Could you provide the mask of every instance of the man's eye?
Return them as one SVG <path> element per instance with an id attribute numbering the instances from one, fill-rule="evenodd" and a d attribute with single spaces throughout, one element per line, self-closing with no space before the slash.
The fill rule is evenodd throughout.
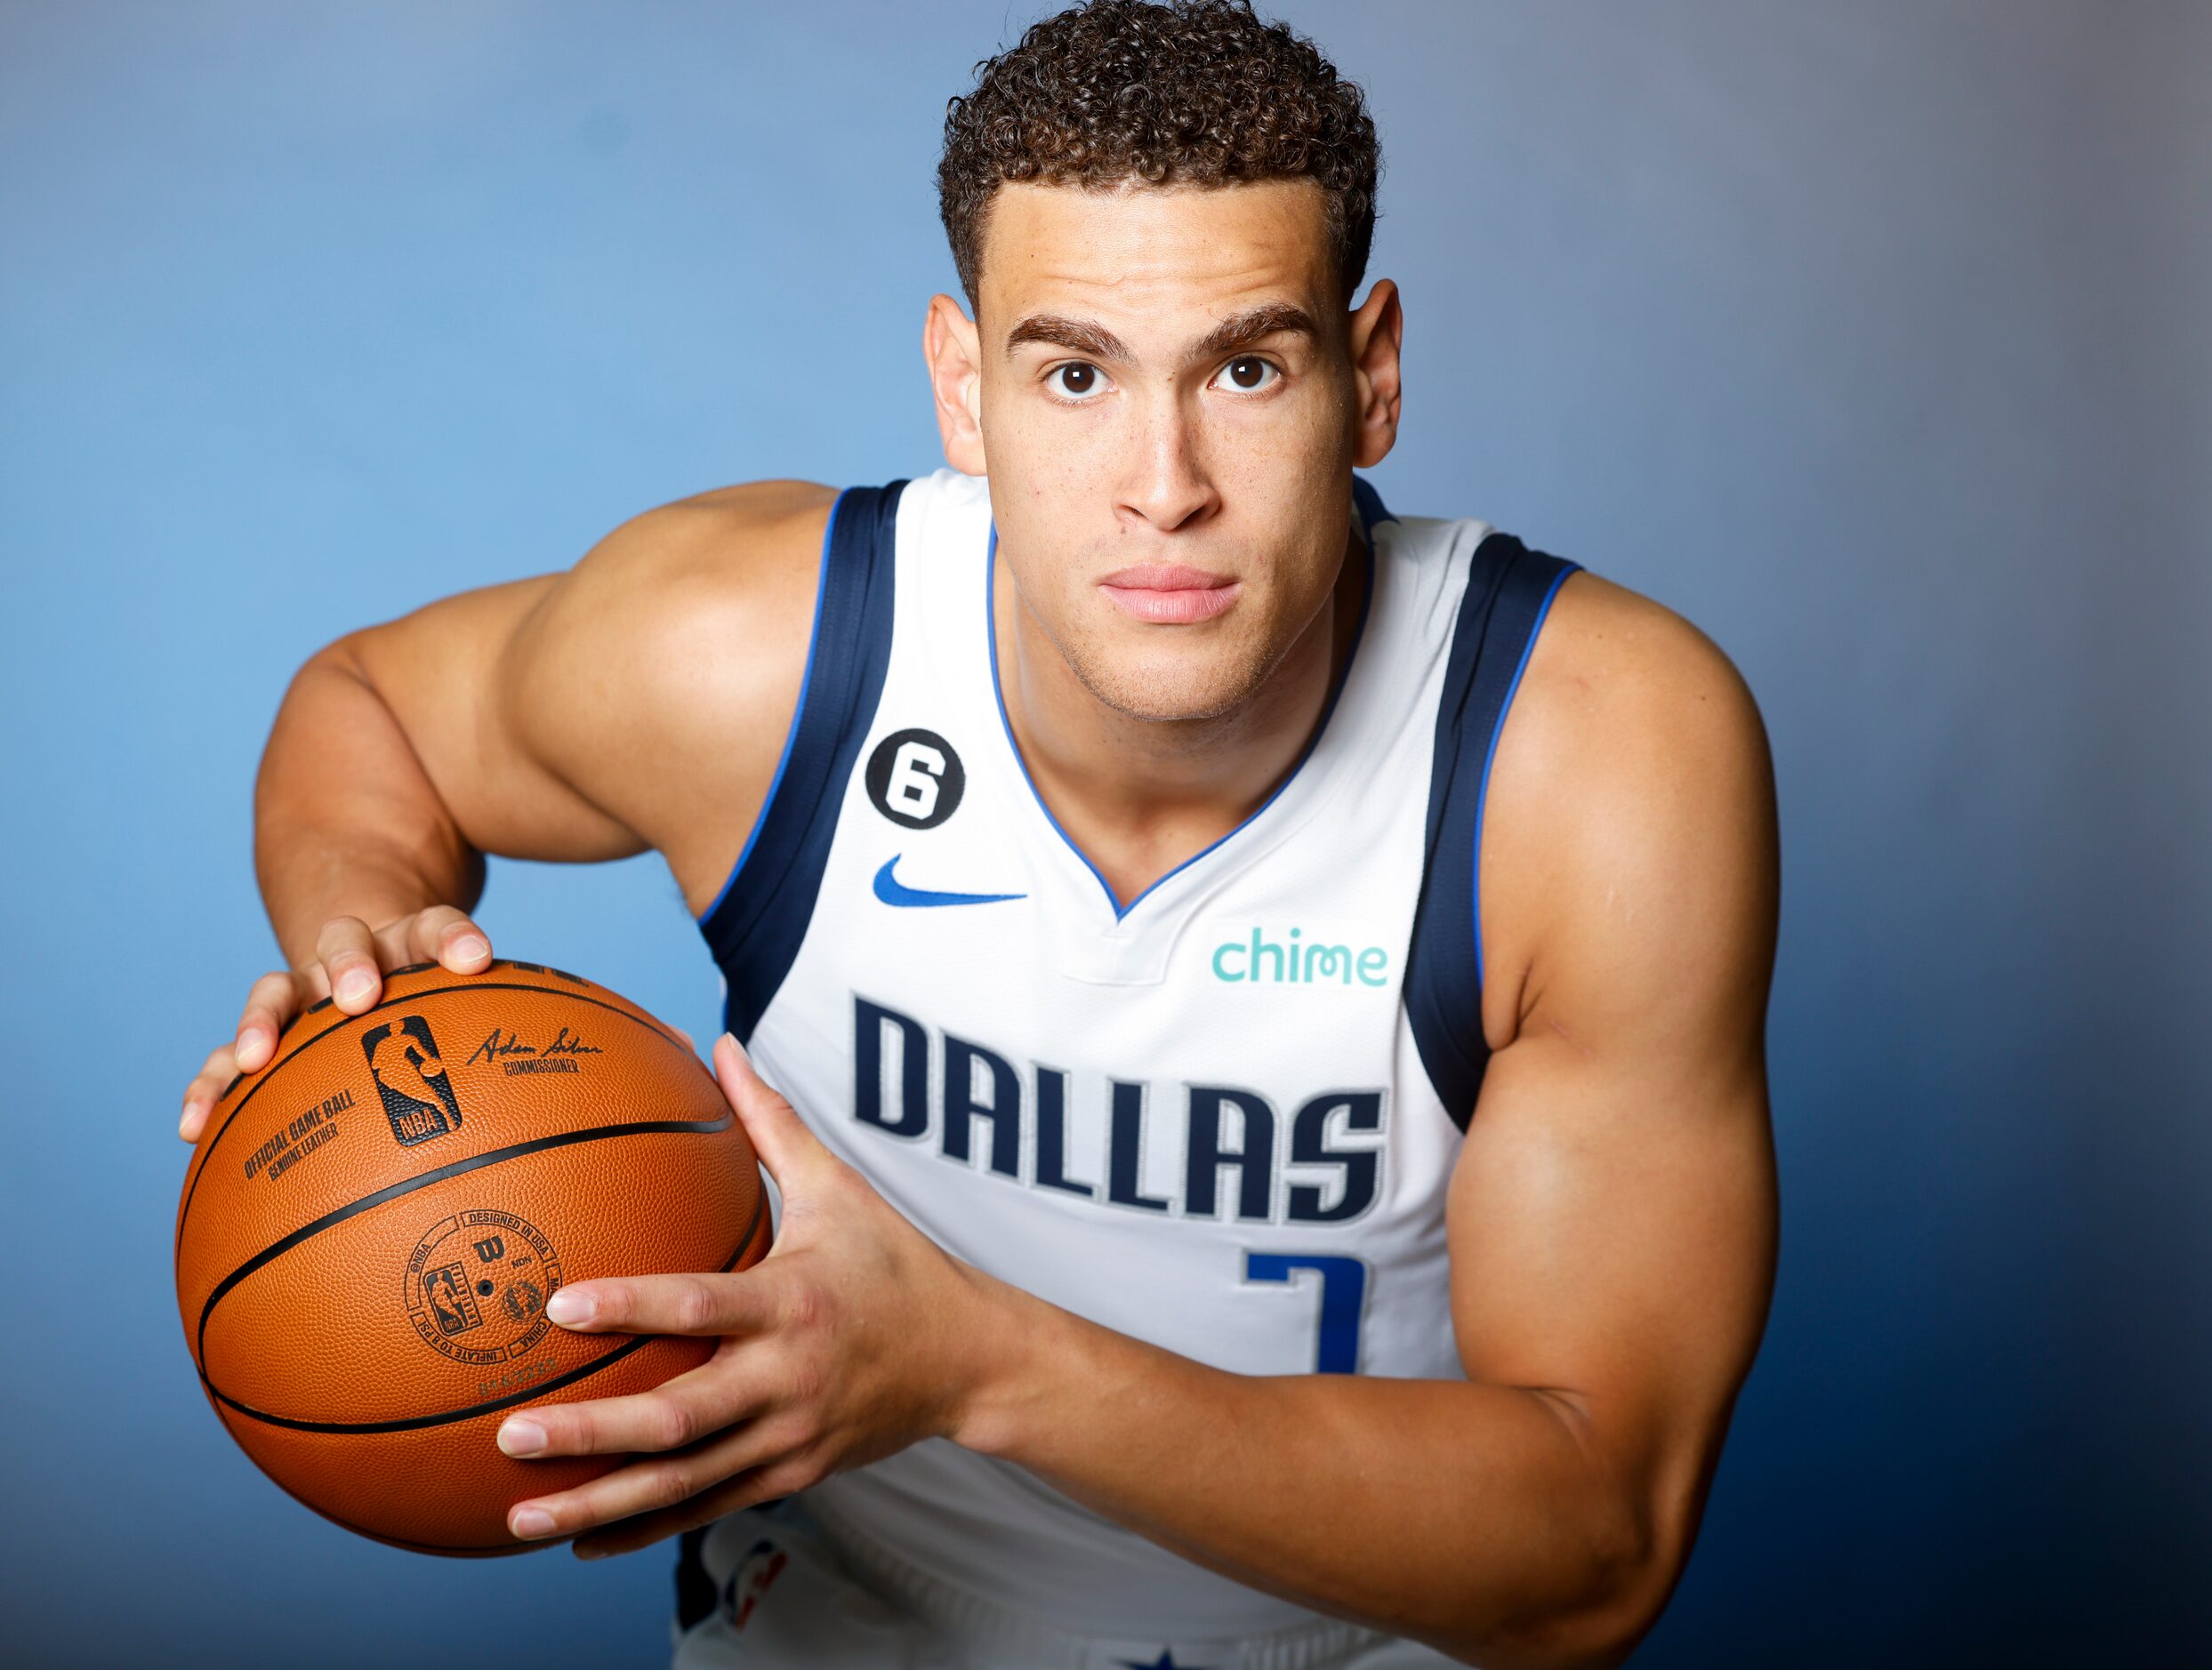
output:
<path id="1" fill-rule="evenodd" d="M 1255 392 L 1270 386 L 1281 374 L 1279 369 L 1267 360 L 1256 356 L 1244 356 L 1233 360 L 1223 369 L 1229 386 L 1242 392 Z"/>
<path id="2" fill-rule="evenodd" d="M 1101 375 L 1097 366 L 1076 361 L 1057 367 L 1048 375 L 1057 393 L 1070 398 L 1085 401 L 1094 393 L 1101 382 Z"/>

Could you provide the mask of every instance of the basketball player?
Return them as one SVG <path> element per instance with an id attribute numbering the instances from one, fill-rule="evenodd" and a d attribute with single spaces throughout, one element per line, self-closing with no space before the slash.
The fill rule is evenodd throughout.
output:
<path id="1" fill-rule="evenodd" d="M 571 571 L 467 593 L 339 640 L 304 666 L 277 719 L 258 785 L 257 863 L 288 971 L 266 976 L 184 1099 L 189 1137 L 233 1071 L 259 1068 L 302 1002 L 367 1009 L 395 965 L 484 969 L 492 946 L 471 917 L 487 853 L 568 862 L 663 853 L 727 981 L 716 1072 L 782 1193 L 776 1252 L 751 1273 L 573 1283 L 548 1308 L 568 1329 L 719 1336 L 714 1360 L 649 1395 L 517 1410 L 499 1433 L 509 1455 L 636 1457 L 591 1485 L 517 1504 L 511 1529 L 598 1556 L 687 1531 L 680 1665 L 1400 1667 L 1614 1664 L 1652 1625 L 1682 1569 L 1768 1297 L 1776 1223 L 1761 1038 L 1778 890 L 1770 769 L 1754 703 L 1720 652 L 1667 610 L 1474 520 L 1403 514 L 1359 475 L 1390 453 L 1401 415 L 1401 298 L 1387 279 L 1359 293 L 1373 221 L 1378 147 L 1360 96 L 1304 41 L 1226 0 L 1105 1 L 1040 22 L 951 107 L 939 184 L 967 303 L 931 299 L 922 343 L 948 470 L 882 488 L 766 482 L 704 493 L 621 526 Z"/>

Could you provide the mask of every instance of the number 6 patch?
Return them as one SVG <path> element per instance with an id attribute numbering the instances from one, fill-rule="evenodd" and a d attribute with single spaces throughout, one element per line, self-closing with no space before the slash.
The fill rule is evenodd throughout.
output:
<path id="1" fill-rule="evenodd" d="M 865 784 L 873 804 L 886 818 L 905 828 L 922 830 L 941 825 L 956 809 L 964 791 L 965 771 L 951 744 L 939 735 L 927 729 L 909 728 L 887 735 L 872 751 L 865 771 Z"/>

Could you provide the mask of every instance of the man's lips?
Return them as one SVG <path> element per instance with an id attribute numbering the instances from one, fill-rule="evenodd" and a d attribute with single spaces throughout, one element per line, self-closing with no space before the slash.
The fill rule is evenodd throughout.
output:
<path id="1" fill-rule="evenodd" d="M 1114 605 L 1136 619 L 1153 623 L 1192 623 L 1213 618 L 1231 607 L 1242 590 L 1240 582 L 1181 565 L 1138 565 L 1111 574 L 1098 582 L 1101 590 Z"/>

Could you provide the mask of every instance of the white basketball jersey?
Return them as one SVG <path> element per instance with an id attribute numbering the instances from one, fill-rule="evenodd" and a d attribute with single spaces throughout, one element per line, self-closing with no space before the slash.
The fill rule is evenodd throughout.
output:
<path id="1" fill-rule="evenodd" d="M 952 1254 L 1099 1324 L 1236 1373 L 1458 1377 L 1447 1293 L 1444 1194 L 1483 1068 L 1475 866 L 1484 778 L 1515 685 L 1567 564 L 1471 522 L 1395 518 L 1363 481 L 1355 488 L 1371 578 L 1355 646 L 1310 751 L 1279 791 L 1238 828 L 1130 900 L 1119 901 L 1037 797 L 1004 719 L 990 618 L 994 534 L 986 482 L 943 470 L 925 479 L 842 494 L 831 521 L 802 701 L 760 823 L 702 927 L 726 976 L 728 1024 L 822 1140 Z M 1003 1609 L 1090 1633 L 1250 1636 L 1311 1622 L 1314 1614 L 1207 1571 L 1090 1513 L 1024 1471 L 934 1441 L 808 1491 L 808 1508 L 838 1535 Z"/>

